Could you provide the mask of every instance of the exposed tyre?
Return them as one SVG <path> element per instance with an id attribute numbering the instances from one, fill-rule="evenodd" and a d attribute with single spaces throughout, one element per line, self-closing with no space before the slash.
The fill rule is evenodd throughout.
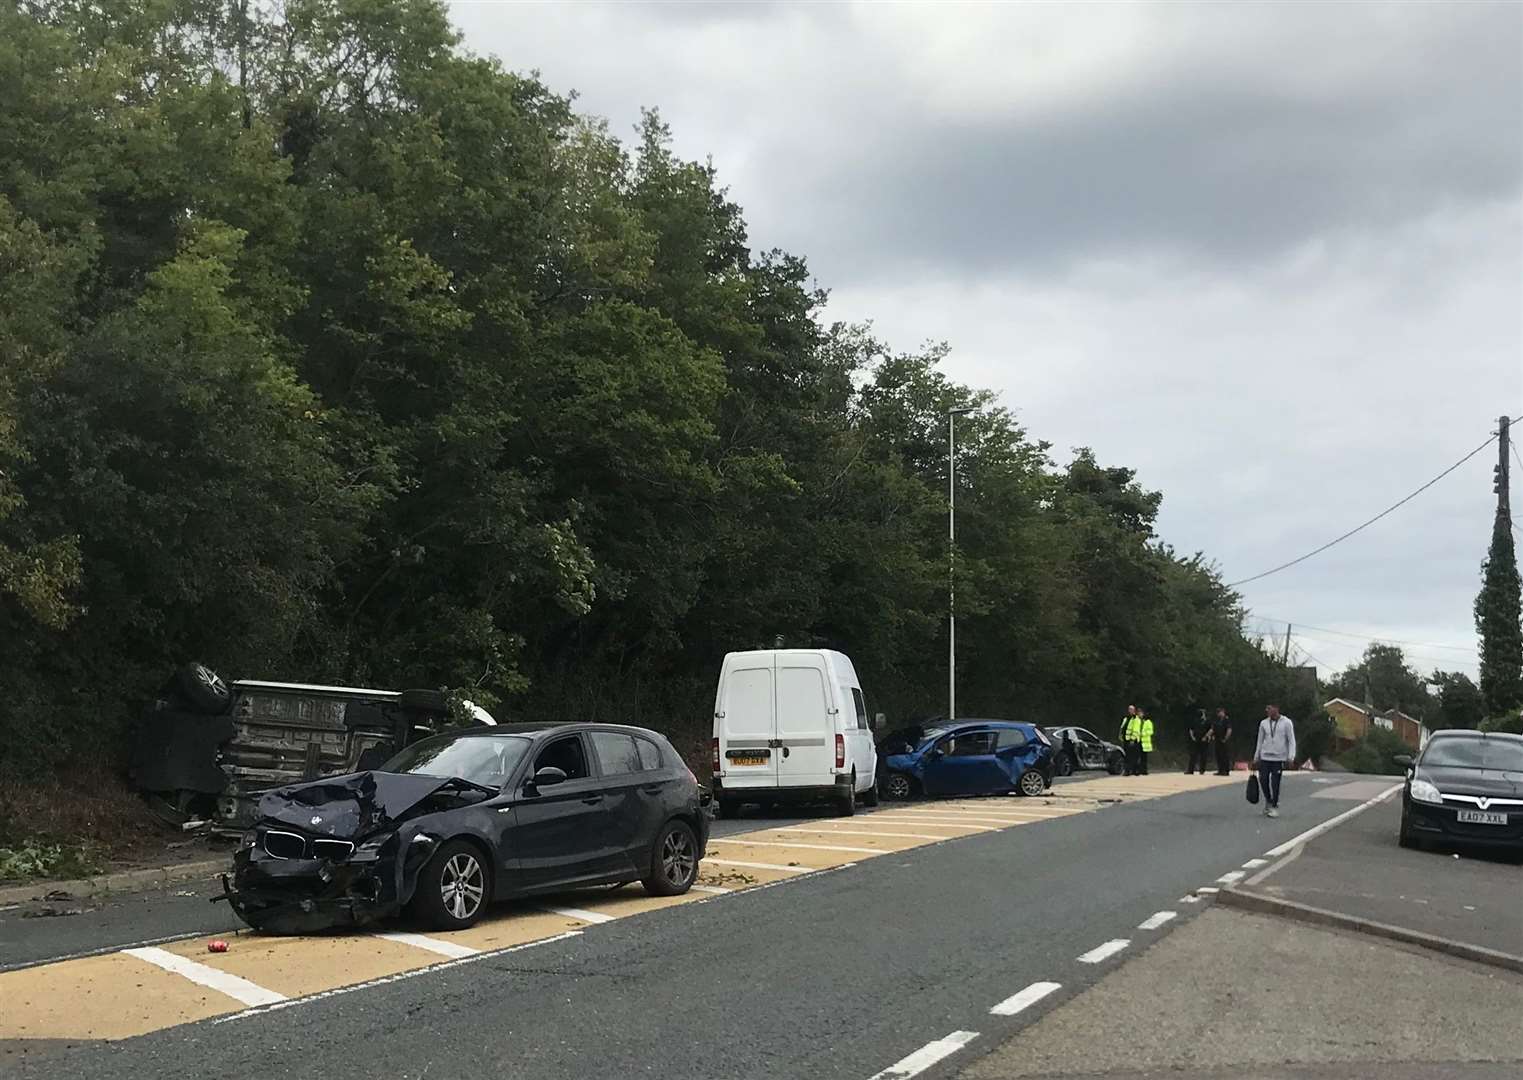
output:
<path id="1" fill-rule="evenodd" d="M 1110 758 L 1107 762 L 1107 770 L 1110 775 L 1120 775 L 1124 770 L 1124 758 L 1118 756 Z"/>
<path id="2" fill-rule="evenodd" d="M 1018 780 L 1017 787 L 1021 795 L 1031 797 L 1036 797 L 1044 794 L 1047 786 L 1044 778 L 1041 773 L 1033 769 L 1028 769 L 1022 773 Z"/>
<path id="3" fill-rule="evenodd" d="M 862 794 L 862 801 L 863 805 L 869 808 L 878 807 L 880 800 L 880 796 L 878 786 L 875 778 L 874 783 L 866 790 Z"/>
<path id="4" fill-rule="evenodd" d="M 650 875 L 642 880 L 642 885 L 649 894 L 657 896 L 676 896 L 688 892 L 696 880 L 699 862 L 697 840 L 692 828 L 684 821 L 676 819 L 666 823 L 657 835 L 652 851 Z"/>
<path id="5" fill-rule="evenodd" d="M 741 803 L 736 799 L 720 798 L 717 803 L 718 816 L 723 819 L 735 819 L 740 817 Z"/>
<path id="6" fill-rule="evenodd" d="M 477 922 L 491 901 L 492 885 L 491 875 L 480 850 L 468 841 L 452 840 L 443 845 L 419 874 L 411 905 L 416 915 L 424 921 L 439 929 L 464 929 Z"/>
<path id="7" fill-rule="evenodd" d="M 1063 753 L 1057 756 L 1055 764 L 1055 771 L 1058 776 L 1065 777 L 1072 775 L 1075 770 L 1073 759 L 1068 753 Z"/>
<path id="8" fill-rule="evenodd" d="M 853 773 L 849 783 L 844 786 L 844 792 L 836 796 L 836 811 L 838 816 L 849 817 L 855 814 L 856 807 L 855 774 Z"/>
<path id="9" fill-rule="evenodd" d="M 907 774 L 900 772 L 889 772 L 882 783 L 882 793 L 885 798 L 895 801 L 909 800 L 914 795 L 914 786 L 912 780 Z"/>
<path id="10" fill-rule="evenodd" d="M 1412 835 L 1409 829 L 1407 812 L 1404 807 L 1402 814 L 1398 831 L 1398 840 L 1399 846 L 1409 849 L 1420 849 L 1422 845 L 1418 839 Z"/>
<path id="11" fill-rule="evenodd" d="M 221 715 L 230 709 L 232 697 L 230 689 L 216 673 L 198 662 L 183 666 L 176 674 L 176 688 L 194 711 L 208 715 Z"/>

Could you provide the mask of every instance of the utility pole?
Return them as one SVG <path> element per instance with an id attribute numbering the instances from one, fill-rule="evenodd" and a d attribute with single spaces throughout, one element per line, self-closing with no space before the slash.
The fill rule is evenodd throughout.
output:
<path id="1" fill-rule="evenodd" d="M 1510 419 L 1505 414 L 1499 418 L 1498 439 L 1499 459 L 1498 465 L 1494 467 L 1494 492 L 1498 497 L 1498 511 L 1499 515 L 1510 520 L 1510 498 L 1509 494 L 1510 476 L 1509 448 L 1510 444 Z"/>
<path id="2" fill-rule="evenodd" d="M 947 721 L 956 721 L 956 655 L 955 632 L 955 567 L 956 559 L 955 536 L 955 493 L 956 487 L 955 416 L 975 411 L 969 407 L 959 407 L 948 410 L 949 454 L 949 492 L 948 499 L 949 521 L 949 618 L 948 713 Z"/>
<path id="3" fill-rule="evenodd" d="M 1288 622 L 1282 656 L 1282 666 L 1288 666 L 1291 638 L 1291 632 L 1292 626 Z"/>

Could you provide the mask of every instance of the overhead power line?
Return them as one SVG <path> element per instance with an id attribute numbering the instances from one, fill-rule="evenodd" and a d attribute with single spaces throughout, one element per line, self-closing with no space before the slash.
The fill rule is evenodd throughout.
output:
<path id="1" fill-rule="evenodd" d="M 1419 642 L 1394 639 L 1313 626 L 1299 621 L 1294 622 L 1265 615 L 1250 613 L 1250 617 L 1272 624 L 1293 626 L 1296 630 L 1307 630 L 1362 641 L 1407 646 L 1415 648 L 1436 649 L 1474 653 L 1478 651 L 1476 647 L 1447 644 Z"/>
<path id="2" fill-rule="evenodd" d="M 1323 552 L 1362 531 L 1404 505 L 1470 460 L 1496 440 L 1497 435 L 1493 434 L 1485 441 L 1456 462 L 1403 498 L 1378 514 L 1338 537 L 1303 555 L 1258 574 L 1226 584 L 1228 588 L 1232 588 L 1268 577 L 1305 561 Z"/>

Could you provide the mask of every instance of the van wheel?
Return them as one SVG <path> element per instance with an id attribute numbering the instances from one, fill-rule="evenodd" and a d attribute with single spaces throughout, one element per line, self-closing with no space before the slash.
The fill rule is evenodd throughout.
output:
<path id="1" fill-rule="evenodd" d="M 723 819 L 737 819 L 740 815 L 741 803 L 737 800 L 733 799 L 722 798 L 717 802 L 718 816 Z"/>
<path id="2" fill-rule="evenodd" d="M 862 804 L 870 809 L 878 806 L 880 801 L 880 796 L 876 778 L 874 782 L 867 790 L 862 793 Z"/>
<path id="3" fill-rule="evenodd" d="M 836 809 L 838 816 L 854 816 L 856 807 L 855 774 L 853 774 L 850 783 L 845 786 L 844 793 L 838 796 Z"/>
<path id="4" fill-rule="evenodd" d="M 883 796 L 892 801 L 902 801 L 910 799 L 914 793 L 913 783 L 908 775 L 900 772 L 890 772 L 883 781 Z"/>

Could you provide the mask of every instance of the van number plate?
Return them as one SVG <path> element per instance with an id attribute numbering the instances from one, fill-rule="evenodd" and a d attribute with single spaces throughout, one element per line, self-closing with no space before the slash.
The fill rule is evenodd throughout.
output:
<path id="1" fill-rule="evenodd" d="M 1496 825 L 1507 825 L 1507 817 L 1505 813 L 1488 812 L 1465 810 L 1457 811 L 1458 821 L 1465 823 Z"/>
<path id="2" fill-rule="evenodd" d="M 765 750 L 749 751 L 748 752 L 732 751 L 727 754 L 730 764 L 736 766 L 764 766 L 768 764 L 769 758 L 769 752 Z"/>

